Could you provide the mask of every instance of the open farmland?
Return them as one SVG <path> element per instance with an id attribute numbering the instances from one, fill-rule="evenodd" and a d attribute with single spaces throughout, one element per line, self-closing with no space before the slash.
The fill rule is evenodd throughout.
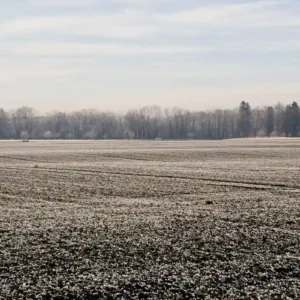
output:
<path id="1" fill-rule="evenodd" d="M 249 139 L 251 140 L 170 142 L 106 141 L 96 142 L 80 141 L 58 141 L 21 143 L 16 141 L 0 142 L 0 299 L 194 299 L 300 299 L 300 179 L 300 140 Z"/>

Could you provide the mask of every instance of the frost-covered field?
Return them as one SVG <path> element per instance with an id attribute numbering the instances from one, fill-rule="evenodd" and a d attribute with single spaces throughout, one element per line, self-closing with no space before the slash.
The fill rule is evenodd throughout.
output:
<path id="1" fill-rule="evenodd" d="M 260 139 L 256 140 L 237 140 L 217 142 L 190 141 L 186 142 L 104 141 L 98 142 L 76 141 L 63 142 L 57 141 L 20 143 L 16 141 L 0 142 L 0 299 L 224 299 L 300 299 L 300 140 L 276 140 Z"/>

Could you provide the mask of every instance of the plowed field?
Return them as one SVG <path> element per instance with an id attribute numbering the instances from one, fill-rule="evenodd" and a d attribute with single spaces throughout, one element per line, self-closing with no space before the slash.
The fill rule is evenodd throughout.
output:
<path id="1" fill-rule="evenodd" d="M 176 142 L 106 141 L 93 142 L 83 141 L 31 141 L 27 143 L 12 141 L 0 141 L 0 299 L 300 299 L 300 140 L 276 140 L 261 139 L 205 142 L 199 141 Z"/>

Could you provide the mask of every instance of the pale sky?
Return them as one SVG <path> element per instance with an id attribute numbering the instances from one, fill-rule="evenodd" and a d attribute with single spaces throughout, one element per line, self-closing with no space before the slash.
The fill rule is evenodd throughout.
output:
<path id="1" fill-rule="evenodd" d="M 264 0 L 258 1 L 218 0 L 23 0 L 0 0 L 0 107 L 11 109 L 22 105 L 31 106 L 40 111 L 57 110 L 75 110 L 85 108 L 120 111 L 131 108 L 155 104 L 163 107 L 178 106 L 189 109 L 206 109 L 235 107 L 243 100 L 251 102 L 252 106 L 274 104 L 279 101 L 286 103 L 300 100 L 300 0 Z"/>

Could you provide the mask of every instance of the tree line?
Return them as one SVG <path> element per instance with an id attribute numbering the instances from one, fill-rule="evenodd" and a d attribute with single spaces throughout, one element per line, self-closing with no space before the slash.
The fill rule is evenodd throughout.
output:
<path id="1" fill-rule="evenodd" d="M 154 139 L 158 138 L 167 139 L 219 139 L 278 136 L 295 137 L 300 136 L 300 110 L 296 101 L 286 106 L 280 103 L 273 106 L 254 108 L 247 102 L 242 101 L 236 109 L 218 109 L 211 111 L 191 111 L 180 108 L 163 109 L 156 106 L 149 106 L 129 111 L 123 115 L 110 112 L 103 112 L 95 110 L 82 110 L 69 113 L 58 111 L 42 116 L 35 114 L 34 109 L 29 107 L 22 107 L 10 112 L 0 109 L 0 139 L 109 139 Z"/>

